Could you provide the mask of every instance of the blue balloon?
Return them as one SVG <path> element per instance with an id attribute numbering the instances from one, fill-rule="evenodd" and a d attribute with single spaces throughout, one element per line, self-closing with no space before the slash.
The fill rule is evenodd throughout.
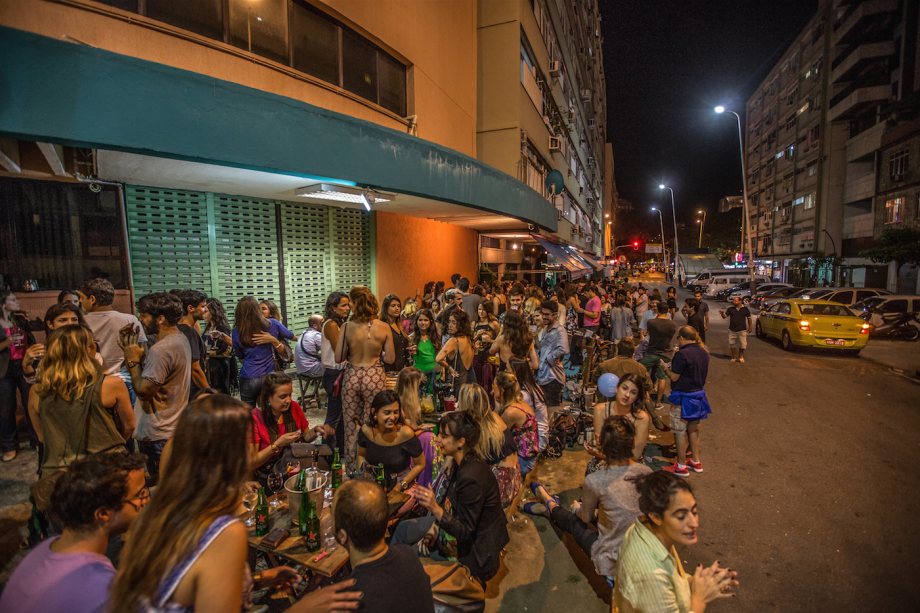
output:
<path id="1" fill-rule="evenodd" d="M 610 373 L 605 373 L 598 379 L 598 391 L 605 397 L 610 398 L 615 396 L 617 387 L 620 379 L 614 374 Z"/>

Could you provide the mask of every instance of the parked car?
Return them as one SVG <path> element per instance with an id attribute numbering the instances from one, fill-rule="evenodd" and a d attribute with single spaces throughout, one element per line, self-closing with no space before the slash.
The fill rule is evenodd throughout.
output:
<path id="1" fill-rule="evenodd" d="M 785 296 L 779 296 L 766 298 L 761 302 L 759 307 L 761 310 L 765 310 L 777 302 L 784 299 L 793 300 L 798 299 L 807 294 L 813 291 L 813 288 L 802 288 L 794 291 Z"/>
<path id="2" fill-rule="evenodd" d="M 779 299 L 788 297 L 796 293 L 802 292 L 803 288 L 791 286 L 773 288 L 763 293 L 759 293 L 750 301 L 749 306 L 753 308 L 760 309 L 764 308 L 764 303 L 768 301 L 771 304 Z"/>
<path id="3" fill-rule="evenodd" d="M 870 325 L 855 315 L 843 305 L 822 300 L 800 300 L 780 300 L 758 315 L 754 333 L 760 338 L 772 337 L 780 339 L 783 349 L 792 351 L 799 347 L 815 347 L 841 349 L 856 356 L 868 342 Z"/>
<path id="4" fill-rule="evenodd" d="M 750 288 L 750 283 L 746 282 L 737 287 L 740 287 L 729 294 L 727 299 L 730 301 L 736 296 L 741 297 L 744 303 L 747 304 L 750 298 L 751 293 Z M 791 287 L 791 284 L 775 282 L 771 282 L 767 283 L 757 283 L 757 293 L 765 292 L 784 287 Z"/>
<path id="5" fill-rule="evenodd" d="M 850 306 L 867 299 L 879 296 L 890 296 L 891 292 L 883 289 L 863 288 L 843 288 L 832 292 L 822 297 L 821 299 Z"/>
<path id="6" fill-rule="evenodd" d="M 716 296 L 720 291 L 744 284 L 749 282 L 751 278 L 750 274 L 745 270 L 738 269 L 733 275 L 718 275 L 714 276 L 705 289 L 705 295 L 712 296 Z M 755 281 L 759 284 L 765 284 L 773 281 L 767 276 L 759 274 L 755 276 Z"/>

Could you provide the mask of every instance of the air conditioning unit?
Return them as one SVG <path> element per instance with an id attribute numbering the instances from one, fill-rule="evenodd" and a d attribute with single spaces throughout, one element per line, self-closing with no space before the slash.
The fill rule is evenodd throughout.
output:
<path id="1" fill-rule="evenodd" d="M 571 231 L 572 236 L 576 236 L 578 235 L 580 231 L 580 227 L 577 225 L 573 225 Z"/>
<path id="2" fill-rule="evenodd" d="M 591 129 L 595 129 L 597 125 L 597 120 L 593 118 L 588 120 L 588 128 Z"/>
<path id="3" fill-rule="evenodd" d="M 561 73 L 561 61 L 551 61 L 549 65 L 549 73 L 551 77 L 559 77 Z"/>
<path id="4" fill-rule="evenodd" d="M 563 218 L 563 211 L 557 209 L 557 221 L 561 221 Z"/>
<path id="5" fill-rule="evenodd" d="M 549 136 L 549 149 L 552 153 L 554 151 L 561 152 L 563 146 L 561 137 Z"/>
<path id="6" fill-rule="evenodd" d="M 900 182 L 904 180 L 904 178 L 903 174 L 899 174 L 895 175 L 892 175 L 892 181 L 895 182 Z"/>
<path id="7" fill-rule="evenodd" d="M 584 102 L 590 102 L 592 93 L 591 94 L 591 90 L 585 89 L 581 91 L 581 100 Z"/>
<path id="8" fill-rule="evenodd" d="M 589 235 L 585 238 L 586 243 L 590 244 L 591 243 L 593 242 L 593 237 Z"/>

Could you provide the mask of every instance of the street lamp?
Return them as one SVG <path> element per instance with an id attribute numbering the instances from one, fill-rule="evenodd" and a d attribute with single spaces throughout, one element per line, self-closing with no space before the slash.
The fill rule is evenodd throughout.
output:
<path id="1" fill-rule="evenodd" d="M 662 184 L 658 188 L 663 190 L 666 189 L 670 191 L 672 206 L 672 213 L 675 237 L 675 274 L 678 279 L 678 285 L 682 287 L 682 280 L 677 232 L 676 219 L 676 211 L 674 201 L 674 193 L 672 188 Z"/>
<path id="2" fill-rule="evenodd" d="M 659 215 L 661 232 L 661 236 L 665 269 L 665 275 L 667 279 L 668 260 L 665 244 L 664 232 L 663 225 L 663 217 L 661 211 L 656 207 L 651 207 L 651 211 L 656 211 Z"/>
<path id="3" fill-rule="evenodd" d="M 701 222 L 698 219 L 698 223 L 700 223 L 700 235 L 698 247 L 699 248 L 701 249 L 701 244 L 703 232 L 703 228 L 705 223 L 706 216 L 706 212 L 701 210 L 702 211 L 698 211 L 698 213 L 703 215 L 703 218 Z"/>
<path id="4" fill-rule="evenodd" d="M 717 106 L 714 110 L 719 114 L 727 112 L 735 116 L 737 121 L 739 140 L 739 146 L 741 157 L 743 192 L 743 213 L 742 232 L 744 233 L 746 226 L 749 222 L 749 214 L 746 175 L 745 154 L 743 144 L 742 126 L 740 116 L 735 111 L 727 111 L 724 106 Z M 751 231 L 747 228 L 747 244 L 749 255 L 749 269 L 751 277 L 750 285 L 752 298 L 756 293 L 756 289 L 754 261 L 754 251 L 752 245 Z"/>

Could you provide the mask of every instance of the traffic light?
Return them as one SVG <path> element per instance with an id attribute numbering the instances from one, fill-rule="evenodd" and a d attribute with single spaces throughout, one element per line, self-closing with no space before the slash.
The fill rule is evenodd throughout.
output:
<path id="1" fill-rule="evenodd" d="M 638 249 L 639 247 L 639 241 L 634 241 L 633 244 L 634 249 Z"/>

